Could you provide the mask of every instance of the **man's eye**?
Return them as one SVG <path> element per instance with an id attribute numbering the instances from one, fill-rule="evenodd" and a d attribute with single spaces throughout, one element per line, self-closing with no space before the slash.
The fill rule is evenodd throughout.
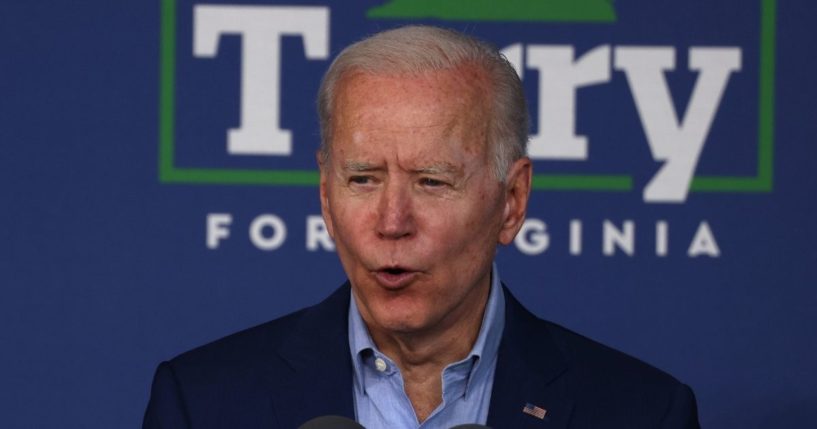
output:
<path id="1" fill-rule="evenodd" d="M 443 181 L 431 178 L 422 178 L 420 182 L 423 186 L 434 187 L 438 187 L 446 185 Z"/>
<path id="2" fill-rule="evenodd" d="M 352 176 L 349 178 L 349 182 L 353 184 L 359 184 L 364 185 L 370 183 L 371 181 L 369 176 Z"/>

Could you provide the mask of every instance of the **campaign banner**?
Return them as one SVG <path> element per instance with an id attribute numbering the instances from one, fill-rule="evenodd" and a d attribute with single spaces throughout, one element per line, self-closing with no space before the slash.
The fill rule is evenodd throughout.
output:
<path id="1" fill-rule="evenodd" d="M 815 104 L 812 5 L 804 1 L 469 0 L 261 1 L 166 0 L 133 2 L 14 2 L 0 16 L 0 96 L 3 246 L 0 265 L 0 419 L 3 427 L 132 427 L 141 421 L 155 365 L 184 351 L 318 302 L 346 280 L 320 212 L 316 155 L 320 135 L 314 101 L 322 75 L 342 48 L 375 32 L 413 23 L 456 29 L 494 44 L 515 68 L 525 87 L 531 123 L 528 153 L 535 166 L 528 217 L 513 244 L 498 249 L 497 264 L 502 281 L 534 313 L 666 370 L 695 390 L 703 427 L 809 427 L 817 400 L 817 312 L 817 234 L 814 167 Z"/>

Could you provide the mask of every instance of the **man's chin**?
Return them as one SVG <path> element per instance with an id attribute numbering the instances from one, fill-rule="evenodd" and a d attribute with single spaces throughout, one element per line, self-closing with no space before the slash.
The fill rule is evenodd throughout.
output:
<path id="1" fill-rule="evenodd" d="M 398 314 L 391 313 L 382 317 L 375 321 L 379 329 L 386 334 L 395 335 L 412 335 L 421 333 L 425 331 L 429 325 L 425 320 L 420 320 L 414 315 L 406 315 L 402 317 Z"/>

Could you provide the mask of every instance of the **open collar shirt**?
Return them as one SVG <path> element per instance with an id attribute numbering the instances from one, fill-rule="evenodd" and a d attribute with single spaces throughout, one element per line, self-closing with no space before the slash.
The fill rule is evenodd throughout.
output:
<path id="1" fill-rule="evenodd" d="M 462 360 L 446 366 L 442 374 L 442 403 L 420 424 L 405 390 L 403 379 L 399 369 L 389 357 L 380 352 L 374 343 L 362 319 L 353 295 L 350 300 L 349 325 L 349 342 L 353 365 L 353 392 L 356 420 L 368 429 L 388 428 L 401 429 L 447 429 L 457 425 L 471 423 L 486 424 L 498 351 L 505 320 L 505 302 L 495 263 L 492 270 L 491 287 L 479 334 L 468 356 Z"/>

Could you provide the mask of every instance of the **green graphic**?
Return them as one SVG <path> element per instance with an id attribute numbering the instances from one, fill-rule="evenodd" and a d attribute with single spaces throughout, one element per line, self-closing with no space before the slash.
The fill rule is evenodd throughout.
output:
<path id="1" fill-rule="evenodd" d="M 749 177 L 702 176 L 693 178 L 689 191 L 714 192 L 771 192 L 773 184 L 774 114 L 776 22 L 776 0 L 761 0 L 761 9 L 760 59 L 759 105 L 757 176 Z"/>
<path id="2" fill-rule="evenodd" d="M 160 94 L 159 99 L 159 179 L 161 183 L 317 186 L 320 178 L 317 170 L 271 170 L 200 168 L 181 168 L 174 165 L 175 141 L 176 14 L 176 0 L 161 0 Z M 776 37 L 776 0 L 761 0 L 759 75 L 757 176 L 695 176 L 690 187 L 690 192 L 771 192 L 773 183 L 775 63 Z M 373 17 L 403 17 L 420 17 L 407 13 L 421 14 L 426 17 L 436 14 L 451 13 L 457 16 L 443 19 L 472 19 L 464 16 L 484 16 L 473 20 L 483 20 L 492 3 L 487 0 L 413 0 L 393 0 L 382 6 L 371 9 L 368 14 Z M 532 181 L 534 190 L 627 192 L 633 189 L 632 177 L 625 175 L 569 175 L 535 174 Z M 562 10 L 562 16 L 568 16 L 566 9 L 574 10 L 571 20 L 592 21 L 594 17 L 602 16 L 602 9 L 608 10 L 608 19 L 596 19 L 601 22 L 616 20 L 611 2 L 604 0 L 542 0 L 536 3 L 555 5 L 547 20 L 558 21 L 556 10 Z M 535 15 L 533 6 L 519 6 L 530 3 L 517 0 L 505 0 L 502 4 L 515 12 L 500 12 L 504 18 L 489 18 L 494 20 L 521 21 L 509 16 L 523 12 Z M 470 12 L 451 12 L 448 6 L 436 6 L 436 2 L 457 5 Z M 579 7 L 563 6 L 571 3 L 581 6 L 593 12 L 584 11 L 580 19 L 575 11 Z M 539 14 L 535 20 L 542 20 L 545 15 Z"/>
<path id="3" fill-rule="evenodd" d="M 391 0 L 384 4 L 368 10 L 367 17 L 374 19 L 394 18 L 401 19 L 437 19 L 453 21 L 522 21 L 545 22 L 613 22 L 617 19 L 611 0 L 505 0 L 501 1 L 491 0 Z"/>

